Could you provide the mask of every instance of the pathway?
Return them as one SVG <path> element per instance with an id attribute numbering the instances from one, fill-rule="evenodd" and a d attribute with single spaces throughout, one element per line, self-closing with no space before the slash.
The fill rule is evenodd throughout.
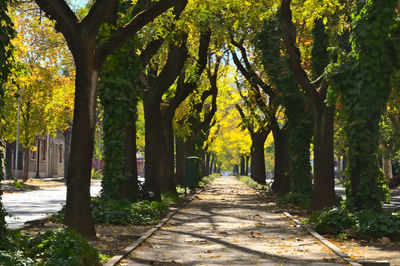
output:
<path id="1" fill-rule="evenodd" d="M 220 177 L 211 182 L 204 191 L 197 195 L 194 200 L 176 214 L 163 227 L 144 243 L 130 254 L 128 258 L 122 261 L 121 265 L 227 265 L 283 265 L 330 265 L 345 264 L 342 260 L 322 244 L 279 212 L 272 203 L 268 203 L 257 195 L 254 191 L 233 177 Z"/>
<path id="2" fill-rule="evenodd" d="M 50 188 L 46 188 L 42 190 L 38 190 L 25 192 L 9 193 L 2 194 L 2 202 L 6 211 L 13 216 L 6 216 L 6 222 L 9 228 L 14 229 L 22 227 L 26 221 L 38 219 L 42 218 L 51 213 L 55 213 L 61 209 L 61 205 L 65 203 L 66 199 L 66 186 L 58 186 Z M 100 184 L 96 183 L 91 185 L 91 195 L 93 196 L 98 194 L 100 189 Z"/>

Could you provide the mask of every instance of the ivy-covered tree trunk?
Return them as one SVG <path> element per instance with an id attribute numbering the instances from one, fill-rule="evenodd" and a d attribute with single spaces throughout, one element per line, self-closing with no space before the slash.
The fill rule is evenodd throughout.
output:
<path id="1" fill-rule="evenodd" d="M 369 0 L 359 4 L 352 25 L 351 40 L 353 51 L 348 57 L 337 65 L 340 71 L 334 71 L 331 79 L 334 88 L 340 90 L 341 94 L 342 107 L 346 121 L 345 125 L 346 141 L 348 148 L 348 169 L 350 185 L 346 189 L 346 202 L 348 207 L 358 210 L 368 209 L 381 210 L 381 204 L 388 192 L 384 185 L 385 181 L 379 166 L 377 154 L 379 143 L 379 122 L 388 98 L 391 88 L 390 80 L 396 67 L 399 67 L 400 46 L 399 33 L 394 34 L 396 19 L 396 0 L 382 1 Z"/>
<path id="2" fill-rule="evenodd" d="M 270 131 L 271 130 L 262 130 L 259 132 L 255 132 L 251 133 L 251 138 L 252 142 L 251 149 L 250 154 L 251 152 L 251 178 L 258 183 L 264 185 L 266 184 L 265 157 L 265 152 L 264 147 L 265 141 Z M 241 163 L 240 174 L 244 176 L 244 161 L 242 156 Z"/>
<path id="3" fill-rule="evenodd" d="M 140 96 L 139 89 L 137 85 L 138 75 L 141 68 L 138 57 L 136 53 L 136 40 L 130 40 L 119 49 L 113 52 L 105 62 L 100 80 L 99 89 L 99 96 L 103 109 L 103 128 L 104 158 L 105 163 L 102 184 L 101 197 L 108 199 L 128 199 L 136 202 L 139 198 L 136 158 L 136 131 L 137 103 Z"/>
<path id="4" fill-rule="evenodd" d="M 274 179 L 272 185 L 272 190 L 279 195 L 283 195 L 291 191 L 290 180 L 288 175 L 289 169 L 289 160 L 287 130 L 286 128 L 280 129 L 275 119 L 272 123 L 272 130 L 274 139 L 275 149 Z"/>

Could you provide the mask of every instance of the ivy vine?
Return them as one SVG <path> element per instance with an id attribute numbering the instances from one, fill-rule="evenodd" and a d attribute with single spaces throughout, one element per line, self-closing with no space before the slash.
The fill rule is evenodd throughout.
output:
<path id="1" fill-rule="evenodd" d="M 352 49 L 350 53 L 339 55 L 337 62 L 329 66 L 329 81 L 332 95 L 340 95 L 341 107 L 345 120 L 346 147 L 348 147 L 348 167 L 346 171 L 347 180 L 346 181 L 347 207 L 356 210 L 368 209 L 381 210 L 381 204 L 387 197 L 388 193 L 383 174 L 380 169 L 377 155 L 379 142 L 379 122 L 388 98 L 391 88 L 390 80 L 399 60 L 399 47 L 400 43 L 393 34 L 399 26 L 395 11 L 397 0 L 392 0 L 384 2 L 369 0 L 367 1 L 359 1 L 353 12 L 350 41 Z"/>
<path id="2" fill-rule="evenodd" d="M 99 95 L 103 110 L 103 135 L 105 166 L 104 169 L 104 176 L 102 182 L 102 198 L 118 198 L 120 182 L 131 178 L 131 174 L 125 171 L 126 160 L 125 151 L 125 141 L 127 129 L 136 122 L 137 114 L 137 105 L 140 94 L 140 90 L 137 85 L 137 78 L 141 69 L 138 55 L 136 54 L 137 40 L 134 39 L 129 41 L 107 58 L 107 60 L 104 65 L 99 85 Z"/>
<path id="3" fill-rule="evenodd" d="M 261 32 L 256 39 L 256 46 L 262 53 L 262 60 L 264 68 L 270 81 L 277 92 L 277 103 L 282 104 L 285 108 L 285 114 L 288 120 L 288 140 L 290 161 L 289 174 L 291 182 L 291 192 L 301 194 L 311 198 L 312 190 L 312 180 L 310 160 L 310 145 L 313 132 L 312 119 L 312 114 L 305 96 L 300 90 L 291 70 L 287 67 L 287 56 L 281 54 L 284 50 L 284 46 L 282 42 L 282 33 L 280 20 L 279 16 L 276 14 L 266 18 Z"/>

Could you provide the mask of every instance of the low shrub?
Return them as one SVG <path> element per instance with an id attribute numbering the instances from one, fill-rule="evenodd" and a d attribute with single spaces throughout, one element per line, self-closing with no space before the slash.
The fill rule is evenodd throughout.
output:
<path id="1" fill-rule="evenodd" d="M 165 216 L 168 212 L 168 205 L 164 203 L 160 203 L 155 201 L 142 201 L 133 203 L 128 200 L 115 200 L 113 199 L 105 200 L 99 197 L 92 198 L 92 216 L 95 223 L 100 224 L 116 224 L 125 225 L 129 224 L 136 225 L 149 225 L 158 223 L 164 215 Z"/>
<path id="2" fill-rule="evenodd" d="M 309 196 L 299 193 L 295 193 L 291 192 L 277 198 L 276 202 L 279 206 L 280 205 L 292 204 L 303 209 L 308 209 L 309 206 L 311 202 L 311 198 Z"/>
<path id="3" fill-rule="evenodd" d="M 251 178 L 252 177 L 246 176 L 239 176 L 241 175 L 237 176 L 237 179 L 242 182 L 246 184 L 250 187 L 259 190 L 269 190 L 269 186 L 267 185 L 263 185 L 258 183 Z"/>
<path id="4" fill-rule="evenodd" d="M 91 171 L 91 179 L 98 180 L 102 180 L 103 178 L 103 172 L 100 170 L 95 171 L 93 168 Z"/>
<path id="5" fill-rule="evenodd" d="M 9 230 L 6 238 L 2 242 L 0 248 L 0 265 L 101 265 L 99 252 L 84 240 L 80 235 L 69 229 L 62 228 L 52 231 L 47 231 L 46 233 L 35 236 L 22 235 L 18 232 Z"/>
<path id="6" fill-rule="evenodd" d="M 371 239 L 383 237 L 388 237 L 392 239 L 400 239 L 400 211 L 396 212 L 392 212 L 383 210 L 379 211 L 371 210 L 363 210 L 359 212 L 351 212 L 343 207 L 335 207 L 326 210 L 313 212 L 306 222 L 312 225 L 316 231 L 322 234 L 327 234 L 342 237 L 352 237 L 362 239 Z"/>

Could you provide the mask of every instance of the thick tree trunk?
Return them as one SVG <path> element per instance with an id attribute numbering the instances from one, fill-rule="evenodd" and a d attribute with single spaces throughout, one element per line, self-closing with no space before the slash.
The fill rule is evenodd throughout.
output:
<path id="1" fill-rule="evenodd" d="M 240 175 L 246 175 L 245 172 L 245 158 L 243 154 L 240 158 Z"/>
<path id="2" fill-rule="evenodd" d="M 214 173 L 214 167 L 213 169 L 215 159 L 214 155 L 211 160 L 209 173 L 212 174 Z"/>
<path id="3" fill-rule="evenodd" d="M 336 200 L 334 186 L 334 163 L 333 138 L 334 106 L 330 107 L 326 107 L 325 103 L 321 102 L 318 107 L 314 107 L 313 113 L 314 119 L 314 185 L 312 199 L 310 208 L 314 210 L 319 210 L 336 204 Z"/>
<path id="4" fill-rule="evenodd" d="M 246 155 L 245 158 L 245 175 L 248 176 L 249 174 L 249 163 L 250 157 Z"/>
<path id="5" fill-rule="evenodd" d="M 261 184 L 265 185 L 266 184 L 265 161 L 264 144 L 266 139 L 268 135 L 268 132 L 264 131 L 260 132 L 255 132 L 251 134 L 252 143 L 251 150 L 251 178 L 258 183 Z M 244 165 L 244 161 L 243 159 L 243 163 Z"/>
<path id="6" fill-rule="evenodd" d="M 210 156 L 211 156 L 209 152 L 205 152 L 205 158 L 206 156 L 205 162 L 205 166 L 203 171 L 203 175 L 205 176 L 209 176 L 210 174 L 210 170 L 209 172 L 210 166 Z"/>
<path id="7" fill-rule="evenodd" d="M 343 163 L 343 158 L 340 156 L 338 156 L 337 159 L 337 169 L 336 174 L 337 172 L 337 177 L 338 179 L 342 179 Z"/>
<path id="8" fill-rule="evenodd" d="M 125 146 L 125 156 L 126 160 L 125 165 L 125 171 L 130 174 L 130 178 L 127 180 L 121 180 L 119 184 L 119 198 L 124 199 L 128 199 L 132 201 L 136 201 L 140 198 L 139 192 L 137 172 L 136 146 L 136 121 L 133 121 L 131 127 L 127 129 L 126 133 Z"/>
<path id="9" fill-rule="evenodd" d="M 274 140 L 275 147 L 274 154 L 275 152 L 274 175 L 274 179 L 272 185 L 272 190 L 279 195 L 283 195 L 291 191 L 290 180 L 288 175 L 289 169 L 289 159 L 288 146 L 287 129 L 281 129 L 276 125 L 272 129 Z"/>
<path id="10" fill-rule="evenodd" d="M 161 123 L 161 115 L 160 110 L 159 101 L 150 100 L 145 93 L 144 100 L 145 130 L 145 187 L 155 193 L 155 200 L 161 201 L 161 177 L 162 179 L 161 167 L 160 167 L 162 163 L 161 156 L 165 151 L 163 149 L 165 145 L 159 145 L 163 143 L 163 133 Z"/>
<path id="11" fill-rule="evenodd" d="M 160 164 L 161 172 L 161 189 L 167 191 L 176 192 L 175 168 L 174 153 L 174 134 L 172 121 L 175 110 L 174 109 L 172 114 L 170 111 L 162 110 L 161 115 L 161 119 L 162 133 L 163 137 L 162 142 L 158 144 L 163 146 L 164 153 L 160 154 L 161 158 L 161 166 Z"/>
<path id="12" fill-rule="evenodd" d="M 386 178 L 388 182 L 393 179 L 392 163 L 391 159 L 387 158 L 386 159 L 383 155 L 382 160 L 382 169 Z"/>
<path id="13" fill-rule="evenodd" d="M 96 119 L 96 92 L 98 77 L 98 71 L 90 64 L 91 60 L 85 60 L 83 57 L 81 62 L 77 62 L 75 100 L 74 115 L 72 133 L 72 140 L 70 158 L 68 167 L 67 186 L 67 196 L 64 223 L 69 227 L 76 230 L 81 235 L 88 238 L 95 238 L 96 236 L 91 214 L 90 195 L 90 188 L 91 166 L 94 143 L 94 135 Z"/>

